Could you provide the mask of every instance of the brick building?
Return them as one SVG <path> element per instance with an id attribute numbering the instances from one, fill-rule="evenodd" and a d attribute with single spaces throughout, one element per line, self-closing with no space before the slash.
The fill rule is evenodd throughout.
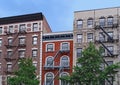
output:
<path id="1" fill-rule="evenodd" d="M 74 45 L 74 55 L 75 57 L 73 61 L 74 65 L 76 65 L 76 59 L 81 56 L 81 51 L 85 48 L 90 41 L 96 43 L 94 44 L 98 47 L 102 46 L 104 50 L 104 52 L 102 53 L 104 57 L 103 58 L 106 62 L 104 63 L 102 67 L 104 68 L 106 66 L 110 65 L 114 63 L 120 62 L 120 7 L 116 7 L 112 8 L 98 9 L 93 10 L 77 11 L 74 12 L 74 39 L 73 37 Z M 113 83 L 113 79 L 111 75 L 108 82 L 108 80 L 102 85 L 120 85 L 120 72 L 119 70 L 116 71 L 119 71 L 115 76 L 115 80 Z"/>
<path id="2" fill-rule="evenodd" d="M 44 33 L 48 33 L 52 31 L 51 30 L 43 14 L 41 13 L 37 13 L 33 14 L 29 14 L 17 16 L 8 17 L 0 18 L 0 85 L 6 85 L 6 82 L 7 76 L 12 75 L 13 71 L 17 69 L 18 67 L 18 61 L 20 58 L 31 57 L 33 60 L 33 64 L 36 66 L 37 70 L 37 74 L 41 82 L 41 70 L 42 62 L 41 64 L 42 58 L 42 51 L 41 53 L 42 45 L 42 36 Z"/>
<path id="3" fill-rule="evenodd" d="M 61 81 L 59 78 L 59 77 L 67 75 L 70 75 L 71 71 L 72 73 L 73 62 L 72 64 L 73 60 L 73 32 L 59 32 L 57 33 L 48 33 L 43 35 L 43 49 L 42 56 L 43 54 L 42 63 L 42 85 L 68 85 L 67 82 Z"/>

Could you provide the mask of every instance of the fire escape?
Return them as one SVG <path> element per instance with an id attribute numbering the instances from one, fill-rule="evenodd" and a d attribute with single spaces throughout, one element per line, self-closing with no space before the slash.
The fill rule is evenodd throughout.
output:
<path id="1" fill-rule="evenodd" d="M 59 58 L 59 55 L 64 55 L 62 54 L 68 55 L 70 51 L 71 50 L 65 49 L 62 50 L 58 50 L 55 55 L 50 64 L 49 65 L 45 65 L 44 68 L 46 70 L 58 70 L 58 71 L 55 75 L 53 79 L 50 81 L 49 85 L 52 85 L 52 83 L 54 80 L 64 69 L 69 70 L 70 69 L 69 65 L 63 65 L 65 64 L 64 62 L 61 66 L 59 61 L 59 65 L 58 62 L 56 63 L 53 62 L 57 59 L 58 56 Z"/>
<path id="2" fill-rule="evenodd" d="M 107 31 L 106 29 L 112 29 L 113 31 L 117 29 L 118 27 L 118 19 L 117 21 L 116 19 L 117 23 L 115 23 L 112 21 L 109 25 L 105 26 L 107 25 L 103 23 L 100 24 L 100 22 L 98 26 L 97 24 L 94 29 L 100 31 L 99 35 L 100 35 L 98 39 L 95 40 L 95 43 L 100 44 L 101 44 L 104 50 L 105 51 L 106 49 L 107 52 L 104 52 L 103 55 L 103 56 L 108 57 L 113 57 L 118 56 L 118 53 L 115 54 L 114 52 L 114 48 L 112 52 L 106 45 L 106 43 L 112 43 L 110 44 L 116 43 L 120 40 L 119 39 L 117 35 L 117 33 L 115 36 L 111 36 Z M 108 85 L 113 85 L 113 81 L 112 83 L 109 79 L 105 80 L 110 84 Z M 109 66 L 107 62 L 106 62 L 104 58 L 103 57 L 104 64 L 107 66 Z M 108 54 L 106 55 L 105 53 L 106 53 Z M 112 76 L 111 73 L 110 76 Z M 116 49 L 115 51 L 117 51 Z M 100 37 L 101 36 L 103 37 Z"/>
<path id="3" fill-rule="evenodd" d="M 26 47 L 26 45 L 24 41 L 19 41 L 21 40 L 17 37 L 19 36 L 27 34 L 26 33 L 26 31 L 21 29 L 21 31 L 19 28 L 19 32 L 14 32 L 16 33 L 10 32 L 10 30 L 6 32 L 6 40 L 8 38 L 8 39 L 9 40 L 5 41 L 6 53 L 4 59 L 5 59 L 7 63 L 7 66 L 4 70 L 4 72 L 7 74 L 5 75 L 12 74 L 15 69 L 16 71 L 16 66 L 18 62 L 18 60 L 21 58 L 17 56 L 20 56 L 17 54 L 20 54 L 16 52 L 18 52 L 18 48 L 22 48 Z M 11 49 L 10 51 L 8 50 Z M 13 63 L 8 63 L 11 62 Z M 9 38 L 7 37 L 11 37 Z"/>

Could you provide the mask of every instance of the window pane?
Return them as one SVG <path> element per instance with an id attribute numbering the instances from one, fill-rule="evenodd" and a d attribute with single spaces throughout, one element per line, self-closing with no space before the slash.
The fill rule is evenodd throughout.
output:
<path id="1" fill-rule="evenodd" d="M 53 66 L 53 57 L 48 57 L 47 60 L 47 66 Z"/>
<path id="2" fill-rule="evenodd" d="M 89 28 L 93 27 L 93 19 L 88 19 L 87 24 Z"/>
<path id="3" fill-rule="evenodd" d="M 19 52 L 19 57 L 21 58 L 25 57 L 25 52 L 26 51 L 22 50 L 20 51 Z"/>
<path id="4" fill-rule="evenodd" d="M 61 80 L 61 85 L 69 85 L 69 83 L 67 81 Z M 62 77 L 68 76 L 68 74 L 66 73 L 62 73 L 61 76 Z"/>
<path id="5" fill-rule="evenodd" d="M 77 58 L 81 57 L 82 48 L 77 48 Z"/>
<path id="6" fill-rule="evenodd" d="M 113 46 L 107 46 L 108 50 L 113 54 L 113 50 L 114 52 L 113 47 Z M 109 52 L 108 53 L 109 55 Z"/>
<path id="7" fill-rule="evenodd" d="M 19 38 L 19 43 L 20 45 L 24 45 L 25 43 L 25 38 Z"/>
<path id="8" fill-rule="evenodd" d="M 88 42 L 93 41 L 93 33 L 88 33 L 87 36 L 87 40 Z"/>
<path id="9" fill-rule="evenodd" d="M 47 51 L 53 51 L 53 44 L 48 44 L 47 47 Z"/>
<path id="10" fill-rule="evenodd" d="M 12 69 L 12 64 L 7 64 L 7 71 L 11 71 Z"/>
<path id="11" fill-rule="evenodd" d="M 109 17 L 107 20 L 107 24 L 108 26 L 112 26 L 113 24 L 113 17 Z"/>
<path id="12" fill-rule="evenodd" d="M 32 57 L 37 57 L 37 50 L 32 50 Z"/>
<path id="13" fill-rule="evenodd" d="M 62 50 L 69 50 L 69 46 L 68 43 L 62 43 Z"/>
<path id="14" fill-rule="evenodd" d="M 11 38 L 9 39 L 8 40 L 8 45 L 12 45 L 13 43 L 12 42 L 12 38 Z"/>
<path id="15" fill-rule="evenodd" d="M 38 25 L 39 24 L 35 23 L 33 25 L 33 29 L 34 33 L 36 31 L 38 31 Z"/>
<path id="16" fill-rule="evenodd" d="M 25 24 L 21 24 L 23 25 L 20 25 L 19 32 L 23 32 L 26 31 Z"/>
<path id="17" fill-rule="evenodd" d="M 100 26 L 105 26 L 105 18 L 100 18 L 99 23 Z"/>
<path id="18" fill-rule="evenodd" d="M 14 26 L 9 26 L 8 31 L 8 32 L 13 33 L 14 32 L 13 27 Z"/>
<path id="19" fill-rule="evenodd" d="M 82 34 L 77 34 L 77 41 L 78 43 L 82 43 Z"/>
<path id="20" fill-rule="evenodd" d="M 99 34 L 99 40 L 101 41 L 105 41 L 105 36 L 101 31 Z"/>
<path id="21" fill-rule="evenodd" d="M 33 37 L 33 45 L 36 45 L 37 43 L 37 37 Z"/>
<path id="22" fill-rule="evenodd" d="M 12 51 L 8 51 L 7 53 L 7 57 L 12 57 Z"/>
<path id="23" fill-rule="evenodd" d="M 82 20 L 78 20 L 77 23 L 77 28 L 82 28 L 83 26 L 83 21 Z"/>
<path id="24" fill-rule="evenodd" d="M 49 73 L 46 75 L 46 85 L 53 85 L 53 82 L 54 80 L 53 80 L 53 76 L 52 73 Z M 53 81 L 52 80 L 53 80 Z"/>
<path id="25" fill-rule="evenodd" d="M 69 66 L 69 62 L 68 57 L 62 57 L 61 62 L 61 66 L 65 67 Z"/>

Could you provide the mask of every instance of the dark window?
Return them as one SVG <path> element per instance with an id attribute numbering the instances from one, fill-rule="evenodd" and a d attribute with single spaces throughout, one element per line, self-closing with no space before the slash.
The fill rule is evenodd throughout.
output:
<path id="1" fill-rule="evenodd" d="M 107 46 L 108 49 L 113 55 L 114 51 L 113 46 Z M 109 54 L 109 52 L 106 53 Z"/>
<path id="2" fill-rule="evenodd" d="M 2 34 L 2 30 L 3 30 L 1 26 L 0 28 L 0 34 Z"/>
<path id="3" fill-rule="evenodd" d="M 103 17 L 99 19 L 99 25 L 103 27 L 105 26 L 105 18 Z"/>
<path id="4" fill-rule="evenodd" d="M 46 76 L 46 80 L 45 78 L 46 82 L 45 81 L 46 84 L 44 85 L 53 85 L 54 79 L 53 81 L 54 75 L 51 73 L 47 73 Z"/>
<path id="5" fill-rule="evenodd" d="M 25 24 L 21 24 L 19 28 L 19 32 L 25 32 L 26 30 Z"/>
<path id="6" fill-rule="evenodd" d="M 53 57 L 47 57 L 46 65 L 49 66 L 53 66 Z"/>
<path id="7" fill-rule="evenodd" d="M 107 21 L 107 25 L 110 26 L 114 25 L 113 24 L 113 17 L 108 17 Z"/>
<path id="8" fill-rule="evenodd" d="M 93 27 L 93 19 L 91 18 L 87 20 L 87 25 L 89 28 Z"/>
<path id="9" fill-rule="evenodd" d="M 102 32 L 100 32 L 99 35 L 99 40 L 101 41 L 105 41 L 105 34 Z"/>

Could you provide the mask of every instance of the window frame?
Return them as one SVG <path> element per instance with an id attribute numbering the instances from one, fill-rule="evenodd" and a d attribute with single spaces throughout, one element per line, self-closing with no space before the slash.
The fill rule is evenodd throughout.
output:
<path id="1" fill-rule="evenodd" d="M 103 27 L 106 25 L 106 21 L 105 17 L 101 17 L 100 19 L 99 17 L 99 25 Z"/>
<path id="2" fill-rule="evenodd" d="M 38 49 L 33 49 L 32 52 L 32 56 L 33 58 L 38 57 Z M 33 53 L 36 52 L 35 54 Z"/>
<path id="3" fill-rule="evenodd" d="M 19 45 L 25 45 L 26 43 L 26 38 L 24 37 L 19 37 Z"/>
<path id="4" fill-rule="evenodd" d="M 82 48 L 77 48 L 76 51 L 76 57 L 78 58 L 82 56 L 81 52 L 82 54 Z M 81 50 L 79 53 L 78 49 Z M 80 55 L 79 57 L 77 56 Z"/>
<path id="5" fill-rule="evenodd" d="M 38 43 L 38 36 L 33 36 L 32 39 L 32 43 L 33 45 L 37 45 Z"/>
<path id="6" fill-rule="evenodd" d="M 50 56 L 46 57 L 46 59 L 45 66 L 54 66 L 54 63 L 53 58 L 54 60 L 53 56 Z M 48 63 L 48 58 L 51 58 L 53 60 L 49 61 L 51 63 L 53 63 L 51 65 Z M 51 62 L 51 61 L 52 61 L 53 62 Z"/>
<path id="7" fill-rule="evenodd" d="M 87 42 L 93 42 L 93 33 L 87 33 Z M 89 38 L 89 36 L 90 36 L 90 37 Z"/>
<path id="8" fill-rule="evenodd" d="M 1 38 L 0 41 L 0 47 L 2 47 L 2 43 L 3 43 Z"/>
<path id="9" fill-rule="evenodd" d="M 49 81 L 53 80 L 52 84 L 50 85 L 54 85 L 54 79 L 53 81 L 54 76 L 55 75 L 51 72 L 48 72 L 45 74 L 45 85 L 49 85 L 46 83 L 47 81 L 47 75 L 50 74 L 52 75 L 51 80 Z"/>
<path id="10" fill-rule="evenodd" d="M 14 33 L 14 29 L 13 25 L 12 25 L 8 27 L 7 32 L 12 33 Z"/>
<path id="11" fill-rule="evenodd" d="M 39 31 L 39 24 L 37 23 L 33 23 L 32 31 L 35 32 Z M 37 27 L 34 26 L 37 25 Z M 36 31 L 36 29 L 37 29 L 37 30 Z"/>
<path id="12" fill-rule="evenodd" d="M 60 84 L 60 85 L 69 85 L 69 81 L 68 83 L 65 81 L 65 84 L 62 84 L 62 80 L 59 80 Z M 60 77 L 62 77 L 62 74 L 67 74 L 66 75 L 67 76 L 69 76 L 69 73 L 67 72 L 62 72 L 61 74 L 60 72 Z M 64 75 L 64 76 L 65 76 L 65 75 Z M 66 84 L 66 83 L 67 83 L 67 84 Z"/>
<path id="13" fill-rule="evenodd" d="M 87 26 L 88 28 L 92 28 L 93 26 L 93 18 L 89 18 L 87 21 Z"/>
<path id="14" fill-rule="evenodd" d="M 70 65 L 70 61 L 69 56 L 65 55 L 63 55 L 60 59 L 60 66 L 63 67 L 69 67 Z M 66 60 L 62 58 L 68 58 Z M 63 63 L 67 63 L 67 65 L 63 65 L 65 64 Z M 67 62 L 65 62 L 65 61 L 66 61 Z"/>
<path id="15" fill-rule="evenodd" d="M 83 41 L 83 34 L 77 34 L 77 43 L 82 43 Z"/>
<path id="16" fill-rule="evenodd" d="M 114 17 L 110 16 L 107 18 L 107 26 L 112 26 L 114 22 Z"/>
<path id="17" fill-rule="evenodd" d="M 0 35 L 3 34 L 3 27 L 0 27 Z"/>
<path id="18" fill-rule="evenodd" d="M 54 51 L 54 43 L 47 43 L 46 46 L 46 52 L 50 52 Z M 52 48 L 48 48 L 49 45 L 52 45 Z M 52 49 L 52 50 L 51 51 L 51 49 Z"/>
<path id="19" fill-rule="evenodd" d="M 62 50 L 60 51 L 65 51 L 70 50 L 70 43 L 68 42 L 62 42 L 61 45 L 60 49 Z M 63 44 L 67 44 L 68 47 L 64 46 L 66 47 L 63 47 Z"/>
<path id="20" fill-rule="evenodd" d="M 19 27 L 19 32 L 26 32 L 26 24 L 20 24 Z"/>
<path id="21" fill-rule="evenodd" d="M 25 50 L 20 50 L 18 51 L 19 53 L 19 58 L 24 58 L 26 53 L 25 54 Z M 21 57 L 21 55 L 22 55 L 22 56 Z"/>
<path id="22" fill-rule="evenodd" d="M 83 28 L 83 20 L 82 19 L 78 19 L 77 22 L 77 29 L 79 29 Z"/>

